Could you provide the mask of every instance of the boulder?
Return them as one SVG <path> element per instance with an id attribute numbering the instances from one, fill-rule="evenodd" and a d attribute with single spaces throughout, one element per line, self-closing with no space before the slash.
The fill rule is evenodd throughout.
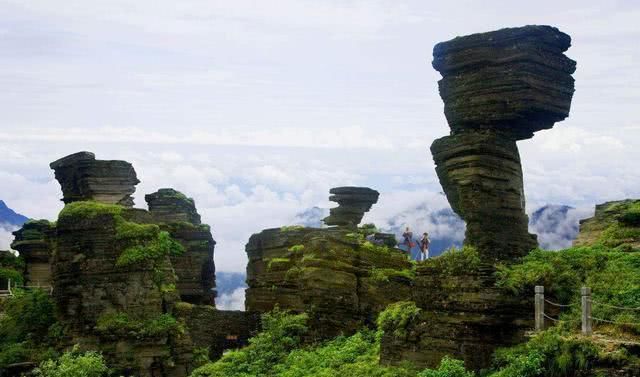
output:
<path id="1" fill-rule="evenodd" d="M 334 225 L 341 226 L 356 227 L 361 221 L 365 213 L 369 211 L 373 204 L 377 203 L 379 194 L 376 190 L 364 187 L 338 187 L 330 189 L 330 195 L 329 200 L 338 203 L 338 207 L 330 209 L 330 215 L 323 220 L 325 224 L 330 226 Z"/>
<path id="2" fill-rule="evenodd" d="M 148 205 L 151 214 L 157 222 L 170 223 L 187 222 L 197 226 L 201 223 L 201 219 L 196 209 L 194 200 L 185 196 L 184 194 L 171 188 L 163 188 L 154 193 L 145 195 L 145 199 Z"/>
<path id="3" fill-rule="evenodd" d="M 131 196 L 135 191 L 135 186 L 140 182 L 133 167 L 129 162 L 116 160 L 96 160 L 94 154 L 90 152 L 79 152 L 62 158 L 51 163 L 50 167 L 55 171 L 55 177 L 60 184 L 63 194 L 62 202 L 67 203 L 90 200 L 108 204 L 117 204 L 132 207 L 134 203 Z"/>
<path id="4" fill-rule="evenodd" d="M 491 128 L 508 133 L 515 139 L 531 138 L 536 131 L 553 127 L 554 123 L 563 120 L 568 116 L 574 89 L 574 80 L 571 75 L 575 70 L 577 64 L 562 53 L 570 47 L 571 38 L 554 27 L 534 25 L 516 28 L 509 28 L 461 37 L 437 44 L 433 51 L 433 67 L 444 76 L 439 82 L 440 94 L 445 104 L 445 114 L 453 132 Z"/>

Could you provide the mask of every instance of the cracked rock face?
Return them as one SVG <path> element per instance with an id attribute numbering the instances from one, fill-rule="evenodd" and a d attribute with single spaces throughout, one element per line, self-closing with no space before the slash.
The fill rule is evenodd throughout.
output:
<path id="1" fill-rule="evenodd" d="M 364 187 L 338 187 L 330 190 L 330 200 L 339 204 L 338 207 L 330 209 L 330 215 L 323 220 L 326 225 L 333 226 L 346 226 L 355 227 L 360 223 L 365 213 L 369 211 L 373 204 L 377 203 L 379 195 L 379 191 Z"/>
<path id="2" fill-rule="evenodd" d="M 154 193 L 145 195 L 145 199 L 149 206 L 149 210 L 156 221 L 169 223 L 178 222 L 187 222 L 197 226 L 201 223 L 201 219 L 196 209 L 194 200 L 185 196 L 180 192 L 171 188 L 163 188 Z"/>
<path id="3" fill-rule="evenodd" d="M 134 202 L 131 196 L 135 191 L 135 186 L 140 182 L 133 167 L 129 162 L 116 160 L 96 160 L 94 154 L 90 152 L 79 152 L 54 161 L 49 165 L 55 172 L 55 177 L 60 184 L 64 195 L 62 200 L 65 204 L 78 201 L 92 200 L 108 204 L 117 204 L 129 207 L 133 206 Z"/>
<path id="4" fill-rule="evenodd" d="M 489 260 L 506 260 L 525 255 L 537 244 L 535 236 L 528 233 L 521 163 L 516 141 L 532 137 L 534 132 L 551 127 L 568 116 L 575 83 L 571 75 L 575 70 L 575 62 L 562 54 L 570 47 L 570 37 L 555 28 L 547 26 L 525 26 L 466 36 L 437 44 L 434 48 L 433 67 L 444 76 L 439 82 L 440 93 L 445 105 L 445 112 L 452 135 L 435 140 L 431 147 L 437 174 L 452 208 L 467 222 L 466 243 L 477 247 L 482 256 Z"/>

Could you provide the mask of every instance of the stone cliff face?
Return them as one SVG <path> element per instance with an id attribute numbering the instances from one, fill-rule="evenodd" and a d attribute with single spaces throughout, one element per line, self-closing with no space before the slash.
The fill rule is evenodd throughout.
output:
<path id="1" fill-rule="evenodd" d="M 55 176 L 61 186 L 63 193 L 63 203 L 70 203 L 76 201 L 93 200 L 104 203 L 115 204 L 132 207 L 134 203 L 131 196 L 135 191 L 135 186 L 139 181 L 131 164 L 125 161 L 116 161 L 96 160 L 94 154 L 89 152 L 79 152 L 54 161 L 49 165 L 55 172 Z"/>
<path id="2" fill-rule="evenodd" d="M 554 28 L 547 26 L 528 26 L 460 37 L 434 46 L 433 67 L 444 76 L 439 82 L 440 94 L 445 104 L 445 112 L 452 134 L 437 140 L 431 146 L 437 173 L 452 208 L 467 222 L 467 244 L 476 246 L 486 260 L 505 260 L 524 255 L 536 246 L 535 236 L 528 234 L 521 164 L 516 141 L 532 137 L 534 132 L 552 127 L 554 123 L 568 117 L 575 82 L 571 76 L 576 64 L 562 53 L 570 47 L 570 37 Z"/>
<path id="3" fill-rule="evenodd" d="M 173 189 L 166 188 L 145 196 L 153 222 L 160 224 L 161 229 L 168 231 L 170 235 L 181 243 L 186 250 L 184 254 L 171 256 L 171 261 L 178 278 L 177 287 L 182 300 L 188 302 L 196 304 L 214 304 L 215 294 L 215 269 L 213 258 L 215 244 L 209 226 L 201 223 L 200 216 L 196 209 L 194 200 Z"/>
<path id="4" fill-rule="evenodd" d="M 409 298 L 412 275 L 407 273 L 412 267 L 403 251 L 373 245 L 349 230 L 339 228 L 319 229 L 298 227 L 292 228 L 268 229 L 252 236 L 246 247 L 248 257 L 246 301 L 247 311 L 266 312 L 272 310 L 276 305 L 283 309 L 309 313 L 313 336 L 320 338 L 330 338 L 337 335 L 352 333 L 364 325 L 374 324 L 376 315 L 390 303 Z"/>
<path id="5" fill-rule="evenodd" d="M 61 159 L 51 164 L 62 187 L 65 205 L 56 224 L 45 221 L 29 221 L 17 232 L 12 246 L 25 258 L 27 284 L 52 285 L 58 320 L 64 331 L 59 347 L 64 348 L 78 343 L 82 349 L 100 350 L 105 356 L 110 366 L 123 375 L 175 377 L 186 377 L 195 366 L 193 358 L 195 349 L 207 349 L 211 358 L 219 357 L 225 349 L 242 346 L 259 327 L 259 318 L 253 313 L 217 311 L 213 305 L 215 294 L 215 282 L 213 256 L 215 243 L 208 225 L 202 224 L 193 200 L 172 189 L 162 189 L 146 196 L 150 211 L 131 208 L 136 175 L 131 164 L 124 161 L 100 161 L 88 152 L 81 152 Z"/>

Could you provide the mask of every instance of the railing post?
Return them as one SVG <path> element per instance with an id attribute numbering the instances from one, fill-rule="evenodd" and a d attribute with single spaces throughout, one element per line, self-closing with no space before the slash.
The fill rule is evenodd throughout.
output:
<path id="1" fill-rule="evenodd" d="M 535 330 L 540 331 L 544 330 L 544 286 L 535 286 Z"/>
<path id="2" fill-rule="evenodd" d="M 582 334 L 587 335 L 592 335 L 592 316 L 591 289 L 587 287 L 581 287 L 582 303 Z"/>

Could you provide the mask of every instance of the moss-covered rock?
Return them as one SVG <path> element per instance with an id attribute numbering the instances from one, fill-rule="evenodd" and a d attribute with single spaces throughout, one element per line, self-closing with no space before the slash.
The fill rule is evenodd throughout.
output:
<path id="1" fill-rule="evenodd" d="M 640 249 L 640 200 L 628 199 L 627 200 L 607 202 L 602 204 L 596 205 L 594 217 L 580 221 L 580 232 L 574 243 L 575 246 L 580 246 L 601 245 L 628 251 Z"/>
<path id="2" fill-rule="evenodd" d="M 283 309 L 309 313 L 312 337 L 327 338 L 343 333 L 353 333 L 363 325 L 373 325 L 377 314 L 390 303 L 407 299 L 410 295 L 412 280 L 412 265 L 402 251 L 368 242 L 357 232 L 340 228 L 319 229 L 298 227 L 282 229 L 269 229 L 253 235 L 246 246 L 249 262 L 247 269 L 247 280 L 249 287 L 246 293 L 246 307 L 248 311 L 267 312 L 277 306 Z"/>

